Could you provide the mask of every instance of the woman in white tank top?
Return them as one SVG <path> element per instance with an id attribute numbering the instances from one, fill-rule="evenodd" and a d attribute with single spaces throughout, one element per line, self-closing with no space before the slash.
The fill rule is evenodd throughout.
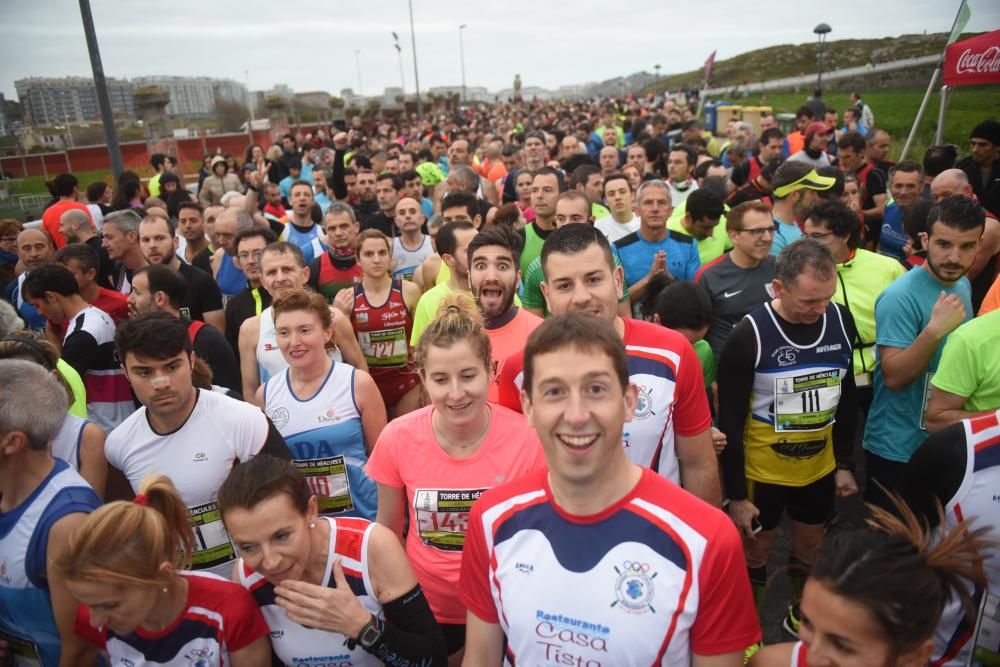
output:
<path id="1" fill-rule="evenodd" d="M 219 490 L 219 509 L 240 556 L 231 577 L 251 592 L 269 626 L 274 652 L 285 665 L 335 664 L 381 665 L 387 656 L 396 655 L 396 664 L 446 665 L 444 639 L 407 560 L 401 544 L 387 528 L 360 518 L 319 517 L 317 500 L 303 476 L 292 463 L 265 455 L 235 467 Z"/>

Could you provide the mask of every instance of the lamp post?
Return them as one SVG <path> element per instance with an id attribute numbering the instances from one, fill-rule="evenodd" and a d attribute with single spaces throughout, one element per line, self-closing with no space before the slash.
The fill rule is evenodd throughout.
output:
<path id="1" fill-rule="evenodd" d="M 409 13 L 411 32 L 411 37 L 415 78 L 415 88 L 418 120 L 423 120 L 422 109 L 422 104 L 420 96 L 419 79 L 417 59 L 413 13 L 412 0 L 408 0 Z"/>
<path id="2" fill-rule="evenodd" d="M 109 95 L 100 54 L 89 0 L 79 0 L 80 11 L 94 78 L 96 94 L 113 174 L 116 180 L 121 176 L 124 168 Z"/>
<path id="3" fill-rule="evenodd" d="M 658 86 L 660 79 L 660 75 L 661 65 L 659 64 L 654 64 L 654 69 L 656 73 L 656 82 L 657 86 Z"/>
<path id="4" fill-rule="evenodd" d="M 465 72 L 464 49 L 463 32 L 467 25 L 462 23 L 459 27 L 460 55 L 462 91 L 462 102 L 466 103 L 466 79 Z"/>
<path id="5" fill-rule="evenodd" d="M 358 82 L 358 93 L 359 97 L 363 97 L 363 93 L 362 78 L 360 64 L 360 50 L 356 50 L 354 51 L 356 63 L 356 67 Z"/>
<path id="6" fill-rule="evenodd" d="M 823 47 L 825 43 L 827 34 L 831 32 L 832 28 L 827 23 L 821 23 L 815 27 L 813 32 L 817 35 L 818 43 L 818 62 L 817 85 L 816 84 L 817 96 L 821 95 L 822 85 L 823 59 Z"/>
<path id="7" fill-rule="evenodd" d="M 400 75 L 401 85 L 403 92 L 404 97 L 405 95 L 405 81 L 403 65 L 402 52 L 399 42 L 399 38 L 396 32 L 391 32 L 394 39 L 394 47 L 397 52 Z"/>

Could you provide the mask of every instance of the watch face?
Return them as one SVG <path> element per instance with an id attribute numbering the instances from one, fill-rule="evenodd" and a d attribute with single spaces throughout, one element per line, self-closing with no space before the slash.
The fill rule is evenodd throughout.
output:
<path id="1" fill-rule="evenodd" d="M 374 620 L 363 630 L 357 642 L 364 647 L 369 648 L 377 642 L 381 635 L 381 632 Z"/>

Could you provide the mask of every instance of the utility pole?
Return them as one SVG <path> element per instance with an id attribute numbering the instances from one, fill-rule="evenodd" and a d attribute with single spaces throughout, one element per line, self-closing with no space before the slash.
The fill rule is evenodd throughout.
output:
<path id="1" fill-rule="evenodd" d="M 467 98 L 466 93 L 466 77 L 465 72 L 464 49 L 463 32 L 467 25 L 462 23 L 459 27 L 460 53 L 461 71 L 462 93 L 462 102 L 465 103 Z"/>
<path id="2" fill-rule="evenodd" d="M 410 24 L 411 30 L 411 38 L 413 54 L 413 58 L 415 77 L 415 86 L 417 109 L 417 115 L 419 120 L 423 120 L 422 108 L 422 104 L 420 95 L 419 78 L 415 37 L 412 0 L 408 0 Z"/>
<path id="3" fill-rule="evenodd" d="M 401 87 L 403 91 L 403 95 L 405 96 L 405 81 L 404 70 L 401 47 L 399 43 L 399 38 L 396 32 L 391 32 L 394 39 L 394 47 L 397 52 L 400 75 Z"/>
<path id="4" fill-rule="evenodd" d="M 85 33 L 94 79 L 98 103 L 101 113 L 103 127 L 113 174 L 116 182 L 124 171 L 124 167 L 103 68 L 99 51 L 89 0 L 79 0 L 82 21 Z"/>
<path id="5" fill-rule="evenodd" d="M 356 68 L 357 72 L 358 84 L 358 95 L 363 98 L 363 93 L 362 78 L 360 64 L 360 50 L 355 50 Z"/>

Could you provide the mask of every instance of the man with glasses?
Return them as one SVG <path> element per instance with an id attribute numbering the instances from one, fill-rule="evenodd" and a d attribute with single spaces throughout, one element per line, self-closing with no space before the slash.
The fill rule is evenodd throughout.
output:
<path id="1" fill-rule="evenodd" d="M 721 353 L 724 345 L 735 324 L 748 313 L 772 297 L 770 286 L 774 278 L 775 258 L 770 252 L 775 232 L 770 207 L 759 199 L 739 204 L 728 212 L 726 222 L 727 234 L 733 246 L 731 250 L 701 269 L 694 280 L 709 294 L 713 304 L 713 320 L 706 337 L 717 358 Z"/>
<path id="2" fill-rule="evenodd" d="M 238 341 L 240 328 L 247 319 L 260 315 L 263 310 L 271 305 L 273 298 L 261 283 L 262 273 L 261 259 L 264 247 L 276 241 L 276 236 L 268 229 L 254 227 L 237 235 L 233 242 L 236 252 L 236 262 L 247 277 L 247 288 L 228 300 L 225 310 L 225 336 L 236 355 L 237 365 L 239 361 L 239 350 Z"/>

